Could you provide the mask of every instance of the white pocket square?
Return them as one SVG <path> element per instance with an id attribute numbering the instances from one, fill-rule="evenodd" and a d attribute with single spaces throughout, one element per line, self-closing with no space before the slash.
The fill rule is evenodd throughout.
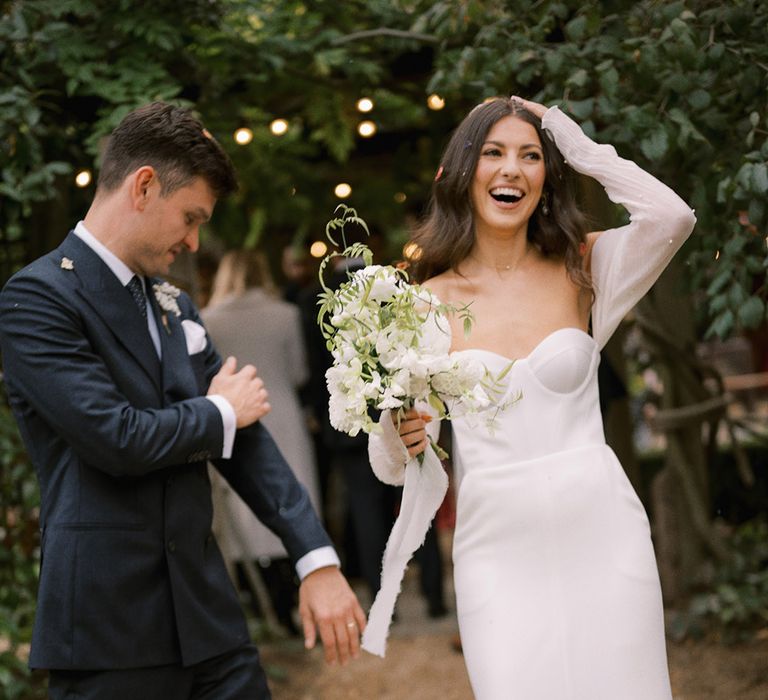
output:
<path id="1" fill-rule="evenodd" d="M 192 355 L 203 351 L 206 346 L 206 332 L 203 326 L 186 318 L 181 324 L 184 332 L 188 354 Z"/>

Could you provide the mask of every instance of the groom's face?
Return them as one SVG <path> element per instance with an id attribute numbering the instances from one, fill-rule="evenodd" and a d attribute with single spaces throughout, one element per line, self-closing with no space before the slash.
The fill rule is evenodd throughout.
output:
<path id="1" fill-rule="evenodd" d="M 147 202 L 142 213 L 141 226 L 133 238 L 130 253 L 132 260 L 131 268 L 146 276 L 166 275 L 176 256 L 184 249 L 194 252 L 199 248 L 199 227 L 210 219 L 216 200 L 214 195 L 206 181 L 198 177 L 189 184 L 166 196 L 160 195 L 160 182 L 156 179 L 147 187 Z"/>

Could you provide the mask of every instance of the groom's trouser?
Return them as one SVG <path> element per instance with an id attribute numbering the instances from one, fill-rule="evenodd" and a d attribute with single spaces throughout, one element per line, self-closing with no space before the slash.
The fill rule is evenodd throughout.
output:
<path id="1" fill-rule="evenodd" d="M 271 696 L 256 648 L 250 643 L 232 651 L 188 667 L 173 665 L 145 668 L 96 671 L 74 671 L 50 670 L 49 699 L 54 700 L 151 700 L 269 700 Z"/>

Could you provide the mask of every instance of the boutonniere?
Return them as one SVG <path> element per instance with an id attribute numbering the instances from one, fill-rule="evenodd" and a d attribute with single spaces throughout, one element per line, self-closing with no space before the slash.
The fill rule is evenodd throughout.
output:
<path id="1" fill-rule="evenodd" d="M 163 311 L 162 320 L 163 325 L 167 333 L 170 334 L 170 330 L 166 313 L 171 312 L 177 317 L 181 315 L 181 311 L 176 300 L 180 294 L 182 290 L 167 282 L 163 282 L 159 284 L 153 284 L 153 290 L 158 304 Z"/>
<path id="2" fill-rule="evenodd" d="M 69 270 L 70 271 L 74 269 L 74 265 L 72 260 L 66 257 L 62 257 L 61 264 L 60 262 L 60 267 L 65 270 Z"/>

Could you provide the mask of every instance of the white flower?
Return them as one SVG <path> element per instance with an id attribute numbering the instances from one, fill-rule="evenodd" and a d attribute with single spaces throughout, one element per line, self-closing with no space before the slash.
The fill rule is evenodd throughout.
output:
<path id="1" fill-rule="evenodd" d="M 181 315 L 181 311 L 176 301 L 182 290 L 167 282 L 163 282 L 159 284 L 153 284 L 153 290 L 157 301 L 159 305 L 164 311 L 173 313 L 177 317 Z"/>
<path id="2" fill-rule="evenodd" d="M 489 376 L 484 366 L 472 358 L 450 355 L 450 326 L 446 312 L 452 312 L 425 288 L 409 285 L 401 272 L 391 267 L 371 265 L 352 273 L 348 281 L 334 291 L 327 289 L 322 300 L 320 316 L 324 335 L 328 342 L 335 364 L 325 372 L 329 395 L 329 415 L 332 426 L 350 435 L 374 432 L 378 427 L 369 414 L 371 408 L 397 410 L 413 406 L 416 401 L 431 402 L 445 407 L 445 417 L 478 414 L 490 408 L 494 401 L 484 387 Z"/>

